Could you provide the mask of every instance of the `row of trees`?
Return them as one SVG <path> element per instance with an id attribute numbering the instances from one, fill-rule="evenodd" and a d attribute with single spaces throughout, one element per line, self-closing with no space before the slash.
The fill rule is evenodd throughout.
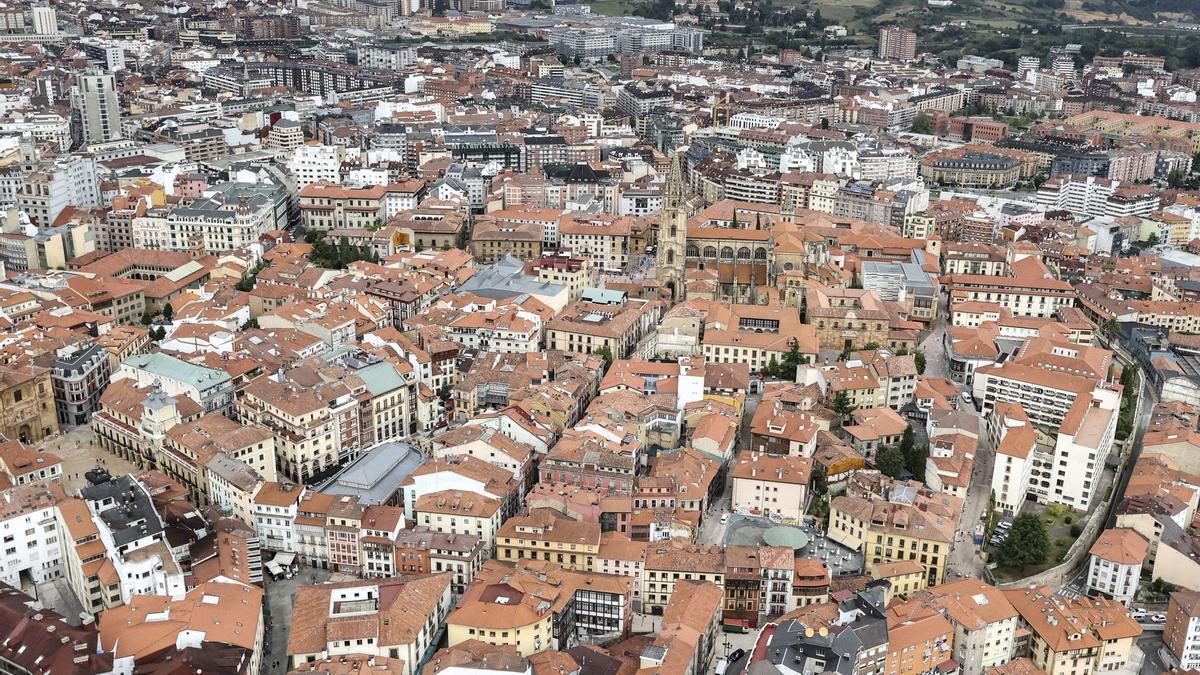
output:
<path id="1" fill-rule="evenodd" d="M 1138 368 L 1134 363 L 1123 368 L 1120 382 L 1124 388 L 1120 406 L 1120 411 L 1115 435 L 1117 440 L 1124 441 L 1133 433 L 1135 424 L 1134 415 L 1139 388 Z"/>

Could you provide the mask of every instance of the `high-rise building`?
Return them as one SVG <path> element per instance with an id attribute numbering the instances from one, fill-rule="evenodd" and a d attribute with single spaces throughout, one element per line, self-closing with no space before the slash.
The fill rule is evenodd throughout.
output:
<path id="1" fill-rule="evenodd" d="M 79 76 L 76 86 L 72 89 L 72 107 L 76 118 L 78 139 L 84 144 L 100 143 L 122 139 L 120 111 L 114 76 L 110 73 L 98 73 L 94 72 Z"/>
<path id="2" fill-rule="evenodd" d="M 31 13 L 34 33 L 40 35 L 55 35 L 59 33 L 57 22 L 56 11 L 54 7 L 42 4 L 44 5 L 36 5 L 31 8 Z"/>
<path id="3" fill-rule="evenodd" d="M 878 57 L 882 59 L 906 61 L 915 59 L 917 43 L 916 35 L 912 30 L 898 26 L 887 26 L 880 29 L 878 45 Z"/>

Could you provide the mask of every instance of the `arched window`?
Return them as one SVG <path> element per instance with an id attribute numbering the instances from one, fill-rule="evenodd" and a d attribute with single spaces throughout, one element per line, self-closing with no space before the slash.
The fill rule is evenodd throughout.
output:
<path id="1" fill-rule="evenodd" d="M 741 247 L 737 252 L 738 259 L 743 260 L 747 260 L 751 258 L 751 250 L 747 247 Z"/>
<path id="2" fill-rule="evenodd" d="M 687 246 L 686 253 L 687 257 L 699 257 L 699 251 L 698 247 L 694 244 L 689 243 Z"/>
<path id="3" fill-rule="evenodd" d="M 766 260 L 767 256 L 767 252 L 765 248 L 760 247 L 755 250 L 754 257 L 757 260 Z"/>
<path id="4" fill-rule="evenodd" d="M 721 259 L 732 259 L 734 253 L 731 247 L 726 246 L 721 249 Z"/>
<path id="5" fill-rule="evenodd" d="M 704 258 L 717 258 L 717 249 L 712 246 L 706 246 L 704 249 Z"/>
<path id="6" fill-rule="evenodd" d="M 785 271 L 791 271 L 793 268 L 793 263 L 789 262 L 788 262 L 783 265 Z"/>
<path id="7" fill-rule="evenodd" d="M 667 265 L 673 265 L 674 263 L 675 254 L 673 249 L 667 251 Z"/>

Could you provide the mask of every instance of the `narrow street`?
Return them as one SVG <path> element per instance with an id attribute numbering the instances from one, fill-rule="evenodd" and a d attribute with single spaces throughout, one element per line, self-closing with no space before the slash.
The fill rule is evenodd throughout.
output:
<path id="1" fill-rule="evenodd" d="M 987 508 L 991 491 L 991 480 L 995 455 L 983 432 L 984 420 L 979 419 L 979 442 L 974 460 L 971 478 L 952 548 L 948 569 L 950 573 L 961 576 L 982 577 L 986 564 L 980 559 L 973 535 L 976 527 Z M 944 345 L 944 338 L 949 317 L 948 302 L 944 297 L 939 303 L 939 318 L 919 346 L 926 359 L 925 376 L 950 379 L 949 364 Z M 974 411 L 972 407 L 963 405 L 962 410 Z M 960 385 L 958 390 L 965 391 L 967 387 Z"/>

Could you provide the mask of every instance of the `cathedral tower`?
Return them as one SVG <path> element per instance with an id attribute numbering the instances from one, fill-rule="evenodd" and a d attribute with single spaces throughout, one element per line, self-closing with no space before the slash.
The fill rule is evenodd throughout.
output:
<path id="1" fill-rule="evenodd" d="M 669 290 L 672 304 L 685 300 L 685 288 L 687 200 L 688 190 L 684 180 L 682 162 L 683 152 L 676 152 L 673 156 L 664 191 L 664 199 L 661 211 L 656 256 L 656 274 L 660 287 Z"/>

